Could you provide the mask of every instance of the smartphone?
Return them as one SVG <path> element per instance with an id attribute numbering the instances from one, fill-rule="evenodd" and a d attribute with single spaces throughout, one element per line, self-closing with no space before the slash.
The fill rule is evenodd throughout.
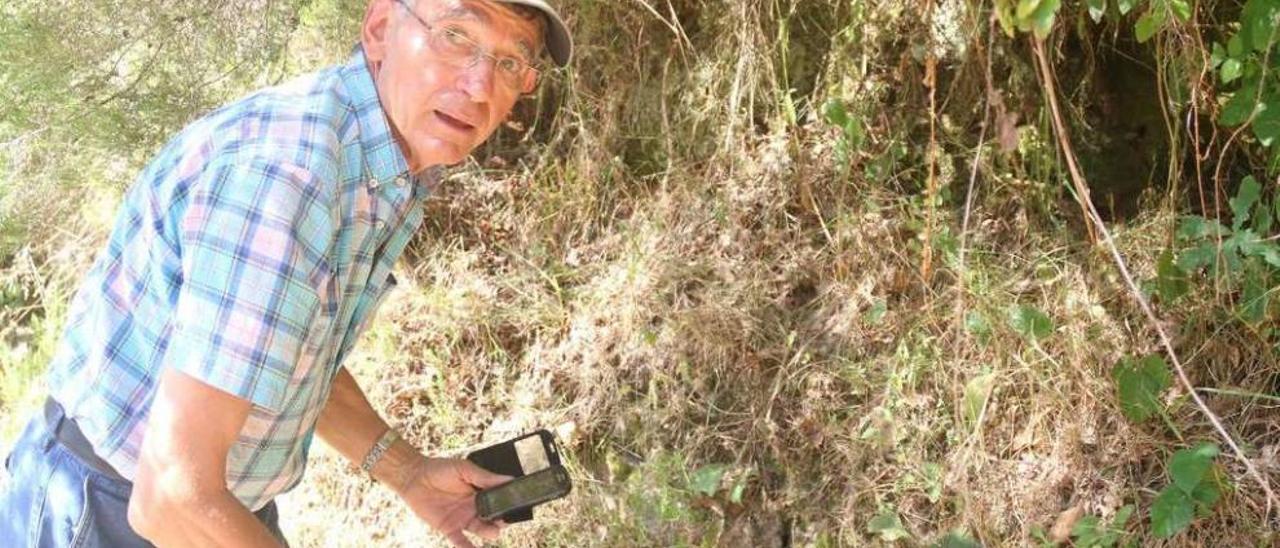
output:
<path id="1" fill-rule="evenodd" d="M 466 458 L 486 469 L 496 473 L 517 477 L 535 473 L 561 464 L 560 455 L 553 436 L 549 431 L 542 429 L 469 453 Z M 531 520 L 533 516 L 532 507 L 509 511 L 500 517 L 503 521 L 509 524 Z"/>
<path id="2" fill-rule="evenodd" d="M 477 515 L 481 520 L 490 521 L 512 512 L 529 509 L 540 504 L 566 496 L 571 491 L 571 482 L 567 472 L 561 465 L 554 465 L 539 471 L 516 478 L 504 484 L 477 493 L 476 498 Z"/>

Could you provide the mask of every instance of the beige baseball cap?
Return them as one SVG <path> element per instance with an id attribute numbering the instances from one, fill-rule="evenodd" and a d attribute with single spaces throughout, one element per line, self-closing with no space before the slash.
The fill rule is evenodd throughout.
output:
<path id="1" fill-rule="evenodd" d="M 572 40 L 566 24 L 557 12 L 546 0 L 496 0 L 496 2 L 522 5 L 534 8 L 543 12 L 547 18 L 546 46 L 552 58 L 559 67 L 567 66 L 572 56 Z"/>

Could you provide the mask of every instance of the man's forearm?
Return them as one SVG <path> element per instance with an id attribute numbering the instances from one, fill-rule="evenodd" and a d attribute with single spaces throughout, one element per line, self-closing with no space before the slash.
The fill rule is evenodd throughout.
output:
<path id="1" fill-rule="evenodd" d="M 320 438 L 343 455 L 356 466 L 360 465 L 368 452 L 389 427 L 373 408 L 351 374 L 343 367 L 334 379 L 330 395 L 317 423 L 316 431 Z M 373 468 L 373 476 L 379 481 L 398 491 L 407 484 L 415 468 L 421 464 L 422 456 L 412 445 L 403 440 L 397 440 Z"/>
<path id="2" fill-rule="evenodd" d="M 130 522 L 139 534 L 158 546 L 265 547 L 277 547 L 282 545 L 257 518 L 228 492 L 191 496 L 186 500 L 167 499 L 162 495 L 141 507 L 130 506 Z"/>

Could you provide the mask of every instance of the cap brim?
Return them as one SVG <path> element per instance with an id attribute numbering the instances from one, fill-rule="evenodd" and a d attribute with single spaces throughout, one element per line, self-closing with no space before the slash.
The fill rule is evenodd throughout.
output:
<path id="1" fill-rule="evenodd" d="M 543 0 L 495 0 L 502 3 L 523 5 L 537 9 L 546 15 L 548 26 L 546 34 L 546 46 L 550 55 L 557 66 L 563 67 L 568 65 L 572 57 L 573 44 L 567 26 L 557 12 Z"/>

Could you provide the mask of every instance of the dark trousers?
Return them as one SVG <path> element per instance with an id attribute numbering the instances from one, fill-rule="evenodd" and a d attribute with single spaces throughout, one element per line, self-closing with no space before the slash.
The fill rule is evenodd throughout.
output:
<path id="1" fill-rule="evenodd" d="M 68 423 L 57 407 L 54 412 L 37 412 L 25 428 L 5 462 L 8 477 L 0 494 L 0 546 L 18 548 L 106 547 L 115 548 L 149 547 L 153 546 L 133 531 L 127 521 L 127 510 L 132 484 L 97 462 L 91 464 L 60 442 L 57 432 Z M 278 526 L 278 515 L 273 501 L 254 514 L 282 543 L 285 539 Z"/>

